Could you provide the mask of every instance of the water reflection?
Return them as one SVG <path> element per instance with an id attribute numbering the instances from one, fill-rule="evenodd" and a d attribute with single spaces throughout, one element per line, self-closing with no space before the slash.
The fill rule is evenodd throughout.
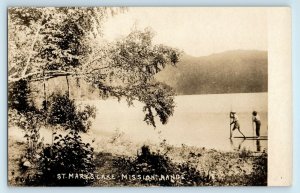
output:
<path id="1" fill-rule="evenodd" d="M 261 150 L 261 147 L 260 140 L 256 140 L 256 147 L 258 152 L 262 151 Z"/>
<path id="2" fill-rule="evenodd" d="M 231 139 L 230 138 L 230 143 L 233 149 L 239 151 L 241 149 L 242 145 L 245 140 L 244 137 L 238 144 L 238 146 L 236 146 L 236 143 Z"/>
<path id="3" fill-rule="evenodd" d="M 238 140 L 236 140 L 230 139 L 230 144 L 233 150 L 239 151 L 241 150 L 243 146 L 242 147 L 243 143 L 247 140 L 243 138 L 244 139 Z M 256 151 L 259 152 L 261 152 L 261 146 L 262 148 L 261 144 L 260 139 L 253 139 L 251 140 L 255 140 L 256 147 Z"/>

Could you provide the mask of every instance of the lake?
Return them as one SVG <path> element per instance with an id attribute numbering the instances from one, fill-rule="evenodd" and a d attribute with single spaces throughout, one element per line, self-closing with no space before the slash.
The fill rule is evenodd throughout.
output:
<path id="1" fill-rule="evenodd" d="M 158 143 L 165 139 L 170 144 L 177 146 L 183 144 L 200 147 L 211 148 L 224 151 L 231 151 L 245 148 L 252 151 L 267 151 L 267 140 L 246 140 L 235 138 L 229 140 L 230 129 L 229 124 L 229 112 L 234 109 L 239 117 L 241 127 L 241 131 L 247 136 L 255 136 L 252 126 L 252 111 L 257 110 L 262 120 L 261 133 L 262 136 L 267 136 L 268 132 L 268 116 L 267 112 L 268 108 L 267 103 L 268 97 L 267 93 L 244 93 L 240 94 L 223 94 L 201 95 L 191 95 L 175 96 L 175 100 L 176 106 L 174 110 L 174 114 L 165 125 L 160 124 L 158 118 L 156 121 L 157 125 L 156 129 L 148 125 L 143 121 L 144 115 L 142 109 L 143 105 L 136 101 L 133 106 L 128 107 L 125 100 L 119 102 L 115 99 L 89 101 L 88 103 L 97 106 L 97 116 L 92 125 L 91 131 L 96 135 L 100 135 L 110 137 L 117 131 L 123 133 L 126 138 L 133 142 L 146 143 Z M 232 136 L 241 136 L 238 131 L 234 131 Z"/>

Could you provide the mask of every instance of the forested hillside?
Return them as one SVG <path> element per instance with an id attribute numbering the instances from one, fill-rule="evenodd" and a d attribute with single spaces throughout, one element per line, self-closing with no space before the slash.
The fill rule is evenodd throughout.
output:
<path id="1" fill-rule="evenodd" d="M 195 57 L 187 55 L 184 55 L 181 60 L 177 65 L 177 67 L 168 67 L 155 76 L 158 80 L 166 83 L 174 88 L 179 95 L 204 94 L 233 93 L 267 92 L 268 88 L 268 56 L 266 51 L 242 50 L 234 50 L 202 57 Z"/>

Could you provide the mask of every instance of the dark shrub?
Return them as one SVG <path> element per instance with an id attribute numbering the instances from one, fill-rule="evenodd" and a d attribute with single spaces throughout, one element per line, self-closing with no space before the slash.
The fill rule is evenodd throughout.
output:
<path id="1" fill-rule="evenodd" d="M 57 94 L 53 96 L 50 109 L 48 122 L 52 125 L 60 125 L 68 129 L 71 129 L 77 131 L 81 131 L 85 132 L 89 129 L 91 124 L 89 120 L 91 118 L 89 117 L 95 118 L 96 114 L 96 108 L 92 106 L 86 105 L 82 111 L 79 111 L 75 104 L 74 100 L 72 100 L 66 95 L 68 94 L 62 95 Z"/>
<path id="2" fill-rule="evenodd" d="M 77 116 L 81 123 L 81 127 L 84 131 L 88 131 L 89 130 L 91 125 L 91 121 L 90 118 L 91 118 L 95 119 L 96 117 L 96 107 L 94 106 L 88 105 L 84 105 L 83 109 L 78 109 L 77 112 Z M 86 128 L 82 128 L 82 127 L 84 127 Z"/>
<path id="3" fill-rule="evenodd" d="M 55 134 L 54 141 L 53 145 L 46 147 L 42 153 L 40 161 L 40 167 L 39 167 L 41 175 L 37 179 L 36 183 L 39 185 L 56 186 L 83 186 L 90 185 L 94 179 L 92 175 L 95 168 L 95 166 L 93 162 L 94 158 L 94 150 L 89 143 L 83 143 L 80 136 L 77 131 L 71 131 L 65 136 Z M 76 180 L 76 175 L 84 175 L 81 177 L 79 176 Z"/>
<path id="4" fill-rule="evenodd" d="M 267 172 L 268 165 L 267 167 L 268 162 L 267 157 L 268 159 L 268 155 L 265 153 L 263 153 L 263 154 L 254 158 L 253 166 L 253 170 L 251 174 L 248 176 L 247 177 L 247 185 L 252 186 L 267 186 Z"/>
<path id="5" fill-rule="evenodd" d="M 141 150 L 141 154 L 140 154 L 135 158 L 121 158 L 113 165 L 119 169 L 121 173 L 125 173 L 131 175 L 139 176 L 154 175 L 169 175 L 174 173 L 172 173 L 174 170 L 174 166 L 170 159 L 166 156 L 161 155 L 157 153 L 151 152 L 148 146 L 142 146 Z M 132 181 L 131 183 L 127 180 L 126 179 L 125 183 L 129 182 L 131 184 L 137 184 L 152 185 L 171 186 L 172 184 L 170 180 L 162 180 L 164 181 L 155 180 L 151 181 L 143 179 L 139 179 L 139 180 Z"/>
<path id="6" fill-rule="evenodd" d="M 69 99 L 69 97 L 65 94 L 66 95 L 61 95 L 57 94 L 53 96 L 52 100 L 52 104 L 50 108 L 49 118 L 48 122 L 53 125 L 59 124 L 64 125 L 71 125 L 73 119 L 75 123 L 78 120 L 74 120 L 77 118 L 76 113 L 76 107 L 74 101 Z"/>
<path id="7" fill-rule="evenodd" d="M 212 185 L 212 180 L 209 174 L 205 174 L 204 172 L 201 172 L 191 165 L 188 160 L 188 162 L 180 164 L 178 166 L 180 172 L 183 177 L 183 178 L 181 181 L 181 185 L 186 186 L 191 186 L 208 185 Z"/>
<path id="8" fill-rule="evenodd" d="M 91 117 L 95 118 L 96 112 L 95 107 L 87 105 L 80 109 L 76 106 L 74 101 L 69 99 L 68 95 L 57 95 L 59 94 L 53 96 L 50 103 L 49 114 L 44 111 L 44 115 L 48 115 L 47 121 L 51 126 L 59 125 L 70 131 L 65 137 L 55 132 L 52 135 L 53 140 L 52 145 L 49 145 L 43 148 L 35 165 L 37 166 L 35 174 L 37 175 L 27 177 L 25 183 L 31 186 L 41 185 L 54 186 L 83 186 L 90 185 L 94 179 L 93 172 L 95 167 L 93 163 L 94 150 L 89 143 L 83 143 L 79 134 L 79 130 L 86 132 L 90 126 L 89 118 Z M 30 138 L 37 136 L 34 133 L 26 137 Z M 24 123 L 32 123 L 25 119 Z M 38 117 L 37 114 L 33 117 Z"/>
<path id="9" fill-rule="evenodd" d="M 13 110 L 14 109 L 18 111 L 20 113 L 24 113 L 36 110 L 30 98 L 30 95 L 31 91 L 29 86 L 28 81 L 21 79 L 21 80 L 11 83 L 9 86 L 8 102 L 9 108 Z"/>
<path id="10" fill-rule="evenodd" d="M 168 180 L 147 180 L 142 178 L 141 180 L 128 182 L 127 179 L 125 183 L 134 184 L 138 184 L 164 186 L 185 186 L 202 185 L 207 184 L 211 182 L 211 178 L 207 175 L 207 176 L 199 171 L 188 162 L 180 164 L 173 162 L 168 156 L 159 154 L 160 153 L 151 152 L 148 146 L 144 146 L 141 148 L 141 152 L 135 159 L 129 158 L 119 158 L 114 165 L 120 170 L 120 173 L 126 173 L 130 175 L 141 176 L 150 176 L 157 175 L 158 177 L 165 176 L 163 177 L 170 176 L 178 175 L 184 178 Z"/>

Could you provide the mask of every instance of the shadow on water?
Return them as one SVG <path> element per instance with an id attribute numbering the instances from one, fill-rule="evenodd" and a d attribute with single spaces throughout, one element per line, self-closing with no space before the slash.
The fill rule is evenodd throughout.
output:
<path id="1" fill-rule="evenodd" d="M 238 139 L 236 140 L 230 139 L 230 144 L 233 150 L 238 151 L 239 151 L 243 148 L 248 149 L 246 148 L 248 147 L 244 146 L 243 145 L 246 140 L 245 138 L 240 138 L 242 139 Z M 262 139 L 252 139 L 250 140 L 255 141 L 255 147 L 256 152 L 260 152 L 262 151 L 261 140 Z"/>
<path id="2" fill-rule="evenodd" d="M 258 152 L 262 151 L 261 150 L 261 147 L 260 140 L 256 140 L 256 147 Z"/>

